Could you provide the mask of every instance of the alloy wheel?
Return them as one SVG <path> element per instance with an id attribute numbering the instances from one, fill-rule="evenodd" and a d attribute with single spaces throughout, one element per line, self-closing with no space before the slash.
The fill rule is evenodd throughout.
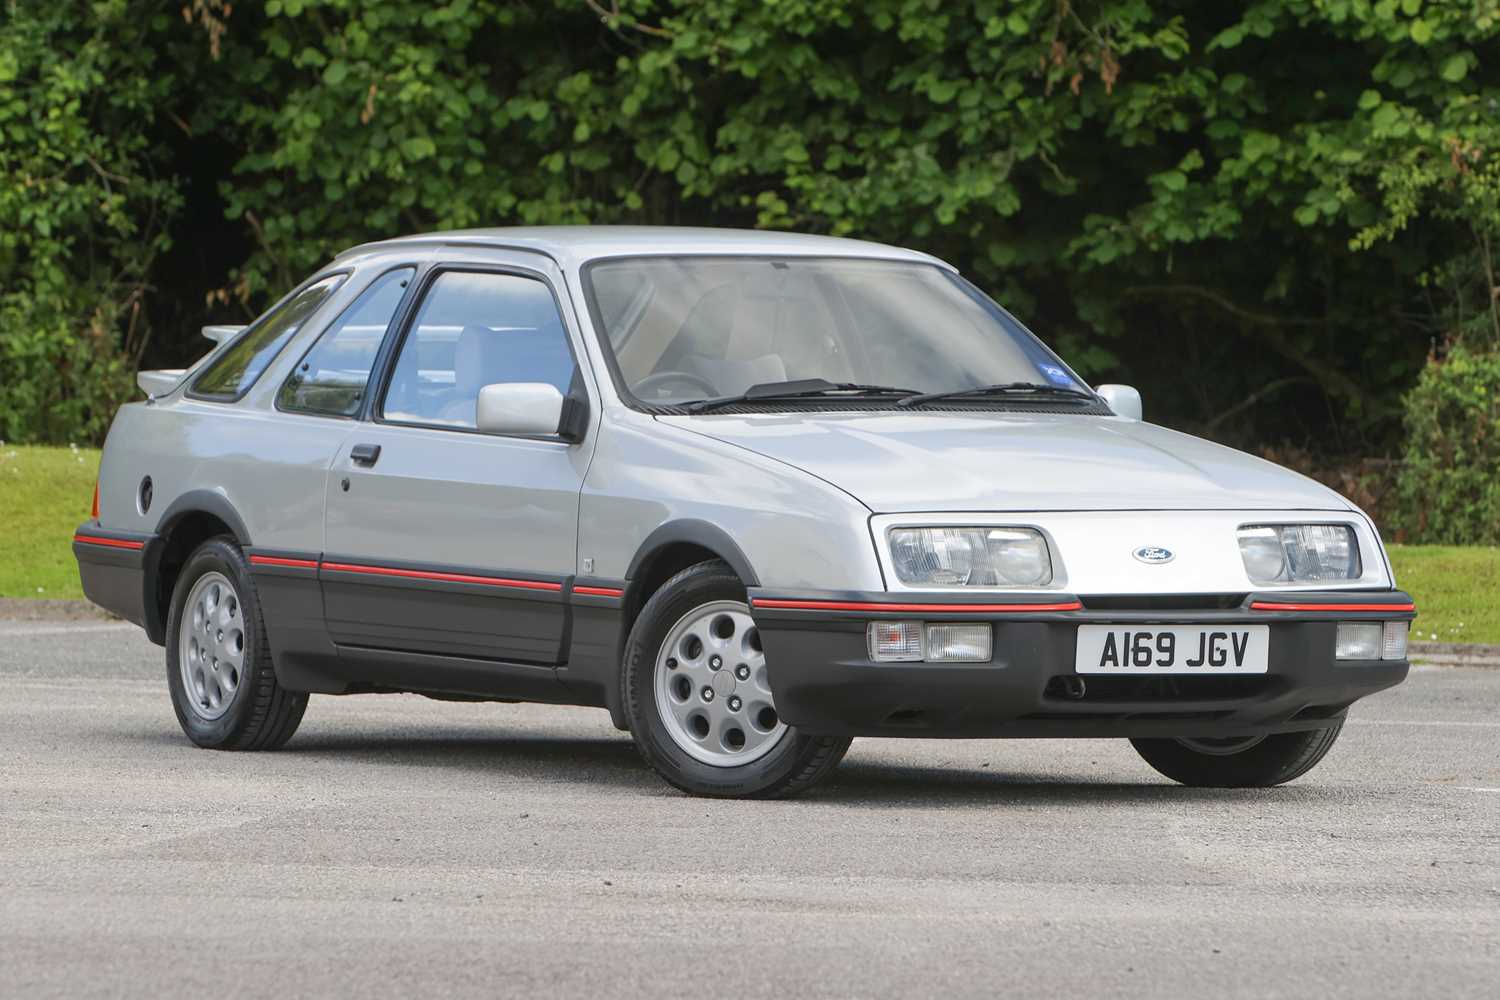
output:
<path id="1" fill-rule="evenodd" d="M 713 766 L 736 767 L 758 760 L 774 749 L 789 730 L 776 711 L 767 678 L 766 662 L 758 631 L 746 605 L 738 601 L 717 601 L 697 607 L 674 624 L 659 650 L 654 672 L 656 705 L 667 733 L 676 745 L 694 759 Z"/>

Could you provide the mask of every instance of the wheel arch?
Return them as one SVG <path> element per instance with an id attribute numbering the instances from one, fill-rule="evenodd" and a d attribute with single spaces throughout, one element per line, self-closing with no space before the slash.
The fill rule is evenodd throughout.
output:
<path id="1" fill-rule="evenodd" d="M 621 644 L 639 612 L 649 598 L 667 579 L 691 565 L 712 559 L 720 559 L 731 567 L 747 588 L 760 586 L 754 567 L 739 546 L 726 531 L 708 522 L 696 519 L 683 519 L 664 523 L 651 532 L 641 544 L 626 571 Z"/>
<path id="2" fill-rule="evenodd" d="M 734 571 L 747 588 L 759 586 L 759 578 L 745 553 L 728 533 L 710 522 L 694 519 L 683 519 L 664 523 L 651 532 L 640 545 L 627 570 L 611 681 L 606 685 L 606 702 L 615 725 L 622 730 L 628 729 L 620 700 L 618 675 L 628 637 L 642 609 L 653 594 L 669 579 L 690 566 L 715 559 L 722 560 Z"/>
<path id="3" fill-rule="evenodd" d="M 180 496 L 164 511 L 157 530 L 157 536 L 146 555 L 144 569 L 145 615 L 148 638 L 159 645 L 164 643 L 172 595 L 179 574 L 188 557 L 204 541 L 215 536 L 230 535 L 243 549 L 252 543 L 242 517 L 224 495 L 208 490 L 193 490 Z"/>

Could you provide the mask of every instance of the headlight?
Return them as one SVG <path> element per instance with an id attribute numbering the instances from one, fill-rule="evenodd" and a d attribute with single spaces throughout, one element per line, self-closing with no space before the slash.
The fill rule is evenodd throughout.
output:
<path id="1" fill-rule="evenodd" d="M 1358 546 L 1353 530 L 1343 525 L 1305 524 L 1301 525 L 1247 525 L 1240 528 L 1238 534 L 1239 547 L 1248 576 L 1256 584 L 1338 581 L 1360 578 L 1361 568 Z"/>
<path id="2" fill-rule="evenodd" d="M 901 582 L 908 585 L 996 587 L 1043 586 L 1052 582 L 1053 571 L 1046 541 L 1037 530 L 1026 528 L 996 527 L 894 528 L 888 534 L 894 571 Z"/>

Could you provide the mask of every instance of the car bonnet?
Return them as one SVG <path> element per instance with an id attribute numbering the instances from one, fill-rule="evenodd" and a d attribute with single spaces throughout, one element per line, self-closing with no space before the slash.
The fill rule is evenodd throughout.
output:
<path id="1" fill-rule="evenodd" d="M 785 462 L 843 489 L 875 512 L 1202 509 L 1350 510 L 1350 506 L 1331 490 L 1303 476 L 1241 452 L 1151 424 L 1114 417 L 993 412 L 774 413 L 743 415 L 658 416 L 658 420 Z"/>

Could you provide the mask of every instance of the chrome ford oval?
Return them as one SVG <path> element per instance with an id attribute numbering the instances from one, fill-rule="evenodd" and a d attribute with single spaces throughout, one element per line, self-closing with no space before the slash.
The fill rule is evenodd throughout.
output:
<path id="1" fill-rule="evenodd" d="M 1164 564 L 1172 561 L 1175 557 L 1175 553 L 1171 550 L 1163 547 L 1149 545 L 1136 548 L 1133 553 L 1134 558 L 1144 563 L 1151 564 Z"/>

